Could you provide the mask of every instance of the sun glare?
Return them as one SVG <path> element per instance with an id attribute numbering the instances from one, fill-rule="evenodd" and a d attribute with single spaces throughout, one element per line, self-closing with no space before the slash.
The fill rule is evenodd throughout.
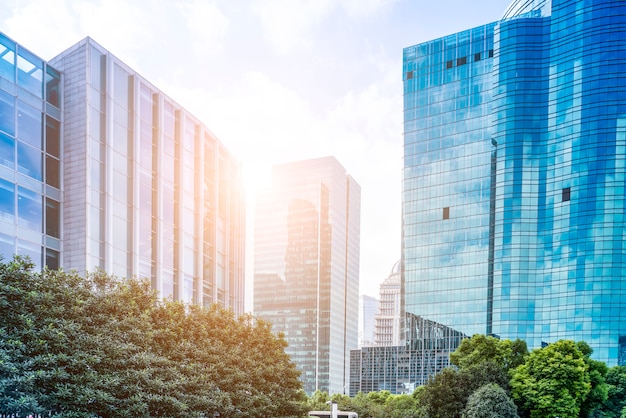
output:
<path id="1" fill-rule="evenodd" d="M 271 174 L 271 168 L 268 164 L 253 162 L 251 163 L 243 163 L 243 170 L 244 182 L 248 199 L 252 199 L 257 192 L 261 190 L 266 189 L 270 186 Z"/>

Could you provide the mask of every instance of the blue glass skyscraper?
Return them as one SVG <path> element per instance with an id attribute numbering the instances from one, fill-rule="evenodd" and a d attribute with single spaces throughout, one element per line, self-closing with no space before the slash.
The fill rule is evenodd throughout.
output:
<path id="1" fill-rule="evenodd" d="M 594 350 L 593 357 L 610 365 L 626 363 L 626 247 L 624 243 L 626 191 L 626 3 L 618 1 L 520 0 L 513 2 L 500 21 L 405 49 L 403 66 L 405 131 L 404 136 L 403 225 L 404 298 L 407 312 L 447 325 L 466 335 L 479 333 L 526 340 L 531 349 L 563 338 L 587 341 Z"/>

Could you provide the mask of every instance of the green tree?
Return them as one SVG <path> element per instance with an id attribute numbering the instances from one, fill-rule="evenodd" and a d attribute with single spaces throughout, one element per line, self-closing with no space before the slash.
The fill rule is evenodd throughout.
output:
<path id="1" fill-rule="evenodd" d="M 415 388 L 415 389 L 411 395 L 415 400 L 416 404 L 416 410 L 418 418 L 428 418 L 427 409 L 427 405 L 426 407 L 427 402 L 425 401 L 426 397 L 425 393 L 427 385 L 423 385 Z"/>
<path id="2" fill-rule="evenodd" d="M 583 403 L 591 390 L 589 368 L 584 355 L 573 341 L 562 340 L 540 349 L 533 350 L 524 363 L 512 371 L 511 387 L 514 400 L 520 409 L 529 413 L 531 418 L 578 417 Z"/>
<path id="3" fill-rule="evenodd" d="M 337 402 L 339 410 L 352 411 L 357 413 L 360 418 L 422 418 L 423 416 L 418 414 L 416 398 L 408 394 L 392 394 L 388 389 L 376 392 L 370 392 L 366 394 L 359 392 L 353 399 L 346 395 L 335 394 L 331 397 L 333 401 Z M 328 406 L 316 409 L 328 410 Z M 309 400 L 317 396 L 315 392 Z"/>
<path id="4" fill-rule="evenodd" d="M 40 413 L 71 417 L 105 416 L 110 417 L 190 417 L 220 413 L 221 417 L 294 417 L 304 415 L 304 396 L 295 366 L 285 352 L 286 343 L 283 337 L 272 334 L 269 324 L 247 315 L 235 318 L 233 313 L 216 306 L 207 309 L 159 300 L 146 282 L 116 279 L 100 272 L 85 277 L 61 271 L 32 272 L 32 264 L 19 258 L 0 264 L 0 413 L 21 416 Z"/>
<path id="5" fill-rule="evenodd" d="M 386 399 L 384 410 L 384 416 L 390 418 L 419 418 L 422 416 L 418 410 L 417 400 L 412 396 L 407 394 L 398 394 L 396 395 L 392 395 Z"/>
<path id="6" fill-rule="evenodd" d="M 381 417 L 383 413 L 384 406 L 374 402 L 369 395 L 362 392 L 358 392 L 354 398 L 350 398 L 346 404 L 340 407 L 344 410 L 348 410 L 356 412 L 360 418 L 374 418 Z"/>
<path id="7" fill-rule="evenodd" d="M 461 412 L 464 408 L 469 395 L 466 383 L 466 376 L 454 369 L 450 368 L 445 368 L 442 372 L 432 377 L 428 383 L 416 395 L 417 404 L 419 409 L 423 411 L 427 417 L 434 418 L 457 418 L 461 416 Z"/>
<path id="8" fill-rule="evenodd" d="M 468 399 L 467 404 L 463 412 L 463 418 L 518 418 L 517 412 L 517 408 L 513 401 L 501 387 L 494 383 L 490 383 L 481 387 L 471 394 Z"/>
<path id="9" fill-rule="evenodd" d="M 306 408 L 308 411 L 315 410 L 325 410 L 329 409 L 327 403 L 330 399 L 328 392 L 324 391 L 316 390 L 311 396 L 306 398 Z"/>
<path id="10" fill-rule="evenodd" d="M 429 383 L 415 391 L 413 395 L 417 400 L 416 410 L 423 410 L 426 416 L 436 418 L 460 417 L 471 394 L 484 385 L 493 383 L 508 390 L 509 386 L 509 379 L 507 374 L 499 365 L 492 361 L 482 361 L 477 364 L 468 364 L 465 368 L 458 370 L 451 368 L 446 368 L 439 374 L 430 379 Z"/>
<path id="11" fill-rule="evenodd" d="M 626 366 L 614 366 L 607 371 L 605 378 L 605 380 L 608 386 L 608 394 L 607 399 L 602 406 L 601 410 L 605 417 L 610 418 L 619 418 L 622 416 L 622 412 L 626 406 Z"/>
<path id="12" fill-rule="evenodd" d="M 589 345 L 583 341 L 575 343 L 584 356 L 584 359 L 587 365 L 591 388 L 589 393 L 581 405 L 580 417 L 602 417 L 601 410 L 602 405 L 607 401 L 609 386 L 605 381 L 605 377 L 608 371 L 607 365 L 603 362 L 594 360 L 590 357 L 593 351 Z"/>
<path id="13" fill-rule="evenodd" d="M 83 308 L 88 301 L 91 293 L 78 276 L 71 274 L 64 275 L 58 272 L 47 272 L 36 274 L 32 272 L 33 263 L 17 257 L 12 262 L 0 263 L 0 304 L 2 308 L 0 324 L 0 332 L 2 336 L 1 355 L 12 367 L 2 370 L 0 377 L 1 386 L 5 388 L 0 412 L 22 414 L 27 407 L 33 413 L 49 412 L 59 415 L 71 413 L 77 416 L 87 416 L 90 405 L 101 405 L 109 400 L 107 393 L 100 390 L 107 382 L 99 382 L 92 369 L 100 361 L 97 355 L 76 349 L 77 344 L 99 347 L 99 338 L 95 336 L 82 334 L 79 320 Z M 14 410 L 12 405 L 23 410 Z"/>
<path id="14" fill-rule="evenodd" d="M 386 402 L 389 397 L 392 396 L 391 392 L 388 390 L 380 390 L 382 391 L 375 392 L 371 392 L 367 394 L 367 398 L 373 403 L 379 405 L 385 405 Z"/>
<path id="15" fill-rule="evenodd" d="M 469 395 L 479 388 L 487 384 L 492 383 L 496 384 L 503 389 L 509 394 L 510 390 L 509 379 L 508 373 L 497 363 L 494 361 L 488 360 L 480 363 L 467 366 L 459 372 L 464 376 L 463 382 L 464 380 L 466 387 L 466 393 Z"/>
<path id="16" fill-rule="evenodd" d="M 451 363 L 457 366 L 461 369 L 487 361 L 492 361 L 499 365 L 503 370 L 507 371 L 516 367 L 523 363 L 528 353 L 527 346 L 524 340 L 517 339 L 513 341 L 507 339 L 501 340 L 491 336 L 487 336 L 479 334 L 476 334 L 468 339 L 464 339 L 456 350 L 450 356 Z"/>

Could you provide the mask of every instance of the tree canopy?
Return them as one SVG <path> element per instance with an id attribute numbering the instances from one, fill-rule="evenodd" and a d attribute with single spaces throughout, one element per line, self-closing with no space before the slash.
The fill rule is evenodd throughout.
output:
<path id="1" fill-rule="evenodd" d="M 418 406 L 425 412 L 426 416 L 436 418 L 460 418 L 462 413 L 466 406 L 469 398 L 478 389 L 489 384 L 494 384 L 501 388 L 506 388 L 505 395 L 509 387 L 509 380 L 507 374 L 499 365 L 492 361 L 483 361 L 477 364 L 468 365 L 465 369 L 458 370 L 453 368 L 447 368 L 430 379 L 429 383 L 415 392 Z"/>
<path id="2" fill-rule="evenodd" d="M 490 383 L 479 388 L 469 396 L 467 404 L 463 414 L 463 418 L 518 418 L 517 411 L 517 407 L 504 390 L 496 384 Z"/>
<path id="3" fill-rule="evenodd" d="M 601 407 L 608 400 L 609 385 L 605 382 L 605 377 L 608 371 L 607 365 L 603 362 L 591 359 L 590 357 L 593 351 L 587 343 L 583 341 L 576 342 L 578 348 L 584 356 L 584 360 L 588 367 L 589 381 L 591 386 L 588 394 L 585 398 L 581 405 L 580 415 L 584 417 L 590 417 L 595 416 L 595 413 L 600 411 Z"/>
<path id="4" fill-rule="evenodd" d="M 518 339 L 512 341 L 507 339 L 501 340 L 491 336 L 477 334 L 468 339 L 464 339 L 456 350 L 450 354 L 451 363 L 457 366 L 461 369 L 487 361 L 491 361 L 499 365 L 503 370 L 507 371 L 516 367 L 523 363 L 528 352 L 526 342 L 522 340 Z"/>
<path id="5" fill-rule="evenodd" d="M 591 389 L 589 366 L 585 360 L 585 356 L 574 342 L 570 340 L 561 340 L 542 348 L 533 350 L 524 363 L 513 370 L 511 382 L 513 396 L 518 406 L 529 413 L 531 418 L 577 417 L 580 413 L 581 408 Z"/>
<path id="6" fill-rule="evenodd" d="M 607 418 L 619 418 L 623 416 L 622 410 L 626 414 L 626 366 L 616 366 L 609 369 L 606 374 L 605 378 L 608 388 L 608 394 L 606 402 L 602 406 L 602 411 Z"/>
<path id="7" fill-rule="evenodd" d="M 310 409 L 326 409 L 325 401 L 332 400 L 339 404 L 340 409 L 358 412 L 360 418 L 483 418 L 520 417 L 622 418 L 626 418 L 626 366 L 607 367 L 605 363 L 591 359 L 592 350 L 587 343 L 563 340 L 535 350 L 529 355 L 525 343 L 520 340 L 511 341 L 477 335 L 465 340 L 453 355 L 455 367 L 446 368 L 440 373 L 432 377 L 427 384 L 417 387 L 412 394 L 393 394 L 387 390 L 358 394 L 353 398 L 335 394 L 330 396 L 325 392 L 316 392 L 309 400 Z"/>
<path id="8" fill-rule="evenodd" d="M 215 305 L 207 309 L 159 299 L 145 281 L 118 279 L 99 272 L 82 277 L 73 272 L 55 271 L 33 272 L 31 263 L 16 257 L 12 262 L 0 262 L 0 413 L 21 416 L 32 414 L 50 414 L 70 417 L 187 417 L 212 416 L 217 412 L 222 417 L 286 417 L 303 415 L 305 397 L 295 365 L 285 352 L 286 340 L 271 333 L 270 325 L 247 315 L 235 318 L 233 313 Z"/>

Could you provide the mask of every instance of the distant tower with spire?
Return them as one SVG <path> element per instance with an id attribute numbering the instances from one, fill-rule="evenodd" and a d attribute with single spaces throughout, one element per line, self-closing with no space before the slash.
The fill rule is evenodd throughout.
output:
<path id="1" fill-rule="evenodd" d="M 380 295 L 378 312 L 375 316 L 375 327 L 374 342 L 376 346 L 396 346 L 401 345 L 402 338 L 401 325 L 401 314 L 402 310 L 401 303 L 401 265 L 399 260 L 393 267 L 388 277 L 380 286 Z"/>

